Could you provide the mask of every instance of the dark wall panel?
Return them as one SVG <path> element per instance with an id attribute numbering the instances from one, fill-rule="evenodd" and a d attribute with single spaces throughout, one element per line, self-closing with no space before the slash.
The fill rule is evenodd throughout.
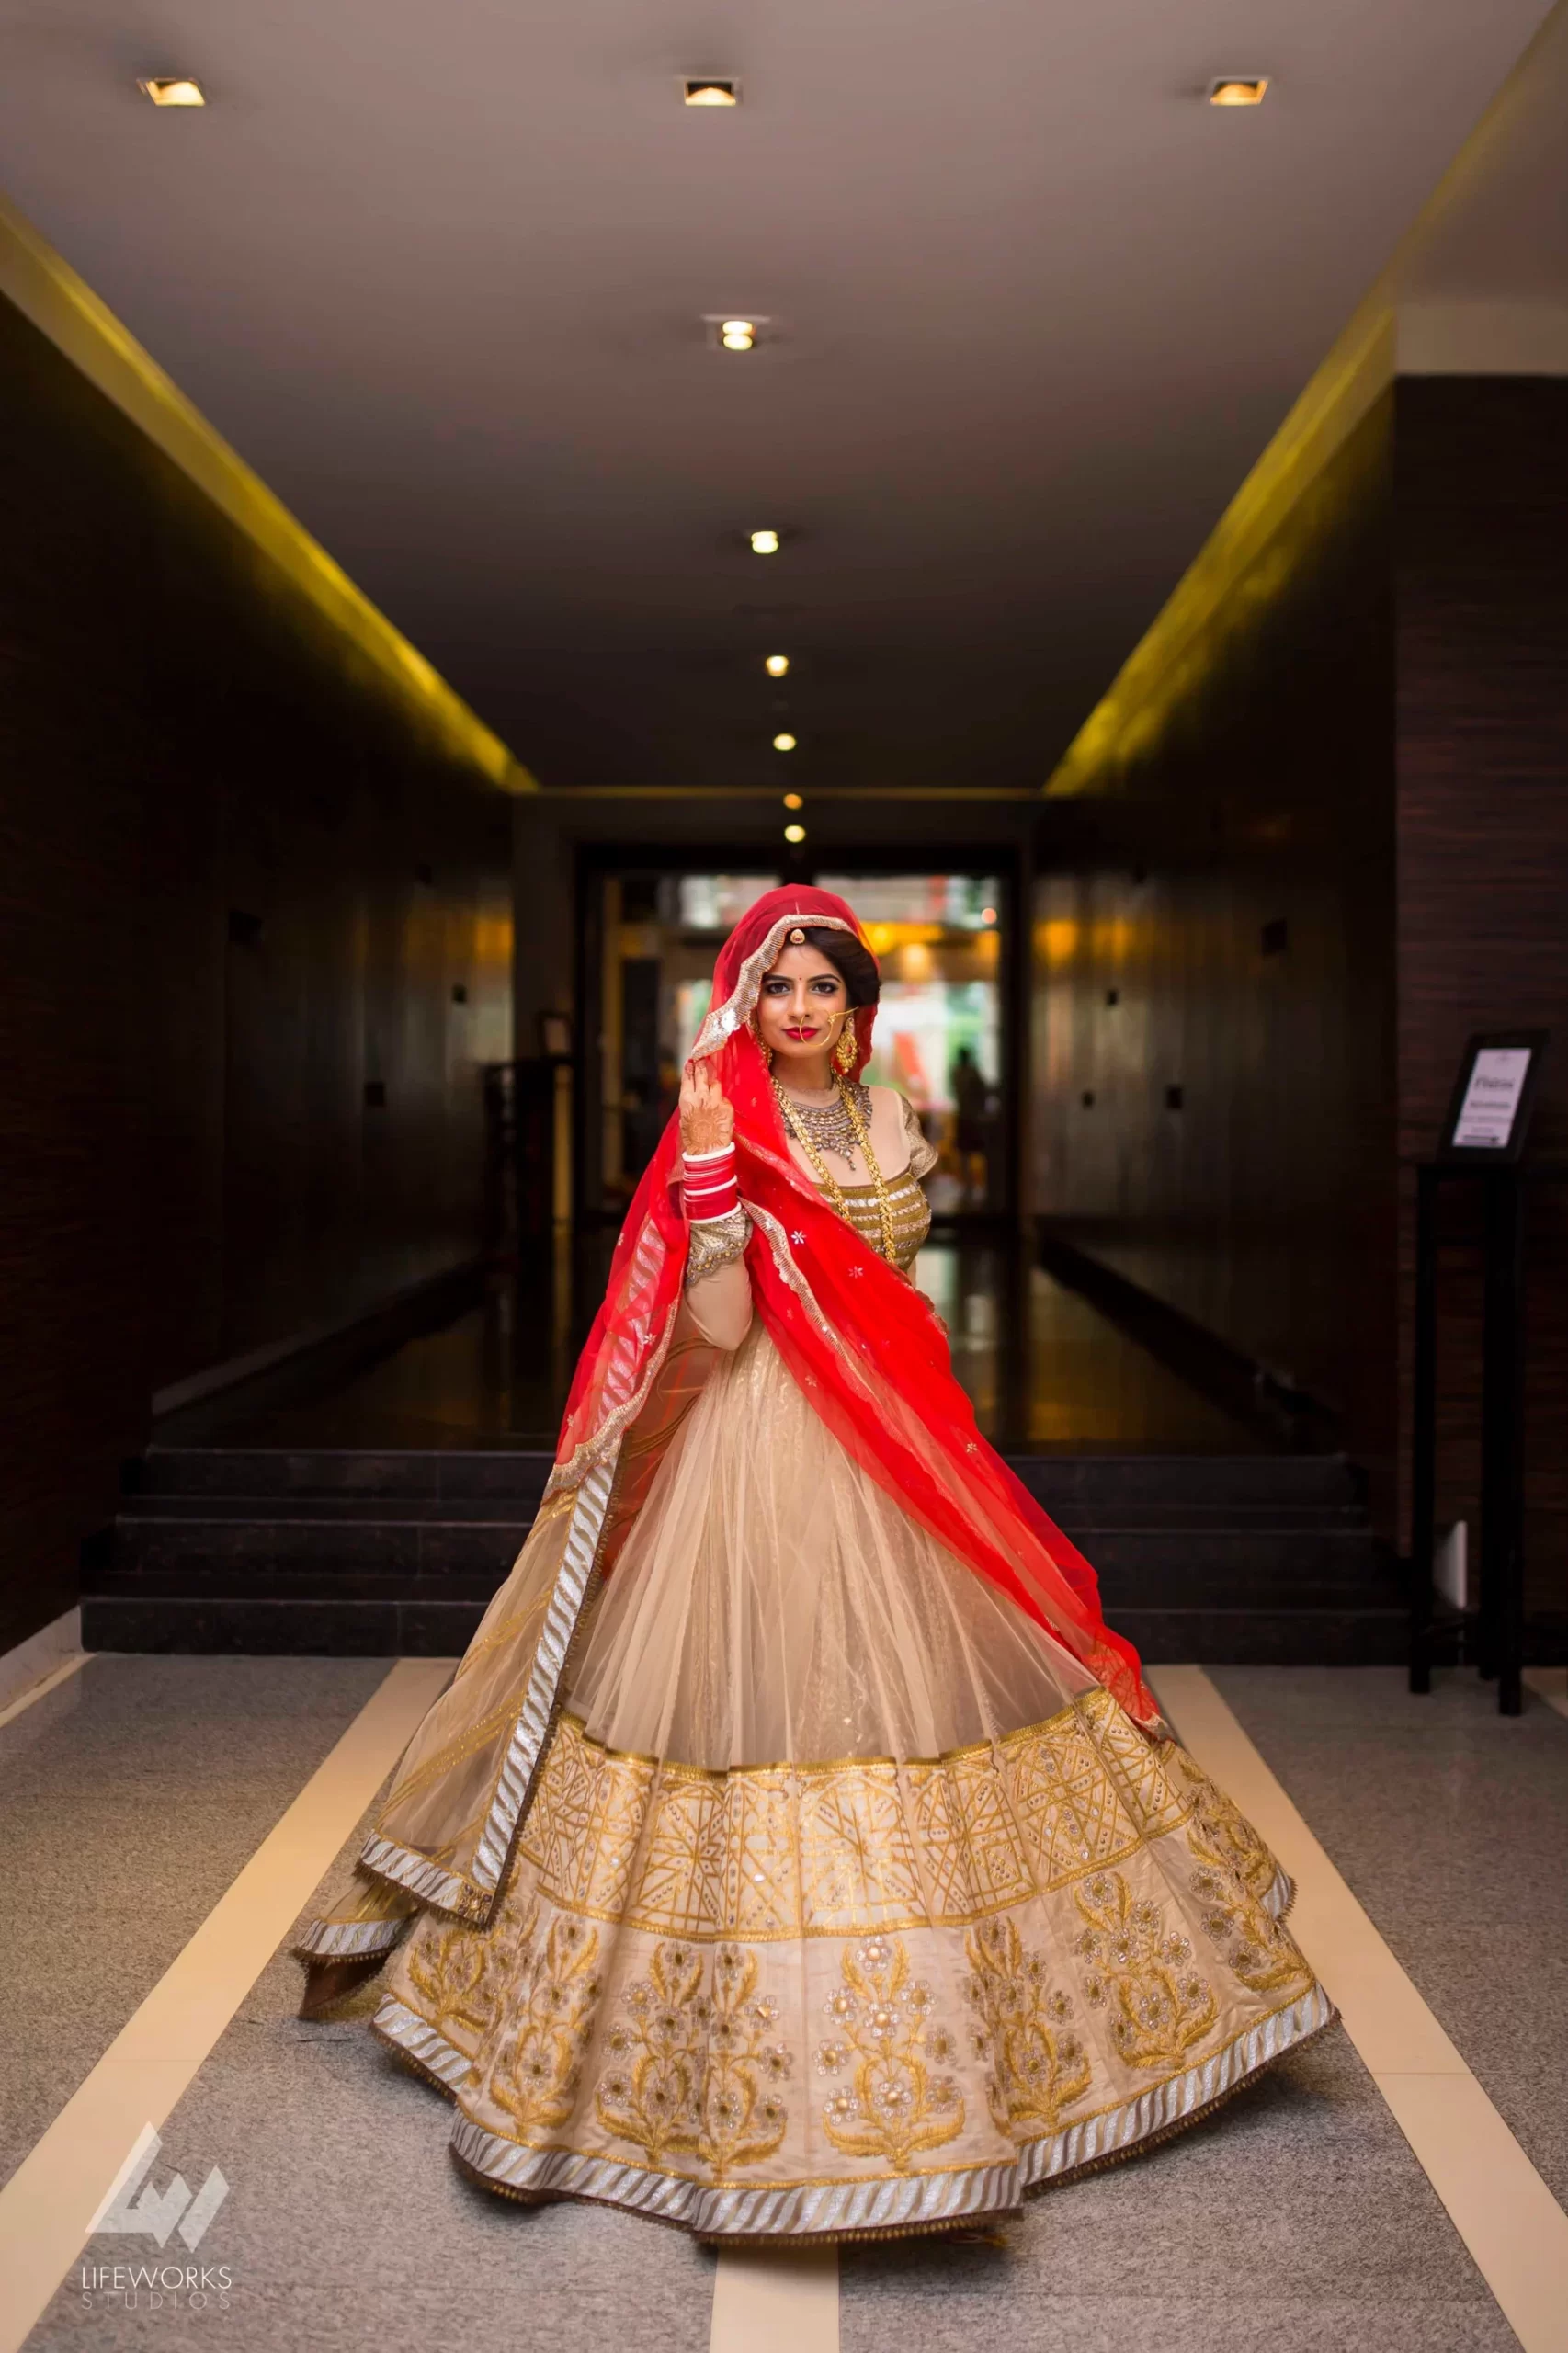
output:
<path id="1" fill-rule="evenodd" d="M 1400 1150 L 1407 1160 L 1431 1152 L 1466 1037 L 1473 1029 L 1540 1022 L 1553 1030 L 1531 1138 L 1535 1155 L 1568 1166 L 1568 383 L 1553 379 L 1403 379 L 1397 396 L 1398 717 Z M 1568 1188 L 1553 1186 L 1530 1192 L 1527 1461 L 1528 1472 L 1528 1546 L 1533 1602 L 1562 1610 L 1568 1596 Z M 1439 1514 L 1477 1522 L 1480 1289 L 1474 1264 L 1459 1252 L 1444 1262 Z M 1474 1229 L 1474 1203 L 1451 1199 L 1445 1222 L 1457 1239 Z M 1408 1297 L 1412 1235 L 1407 1202 L 1401 1267 Z"/>
<path id="2" fill-rule="evenodd" d="M 459 766 L 385 674 L 10 306 L 0 303 L 0 911 L 6 935 L 0 1042 L 6 1181 L 0 1191 L 0 1371 L 6 1395 L 0 1494 L 0 1647 L 71 1605 L 79 1539 L 111 1510 L 119 1459 L 145 1443 L 153 1392 L 209 1366 L 369 1304 L 396 1285 L 473 1254 L 483 1197 L 478 1062 L 509 1051 L 510 804 Z"/>
<path id="3" fill-rule="evenodd" d="M 1390 551 L 1392 399 L 1381 400 L 1291 510 L 1261 554 L 1186 650 L 1180 677 L 1125 765 L 1105 764 L 1086 797 L 1050 809 L 1040 829 L 1035 934 L 1034 1207 L 1072 1241 L 1339 1412 L 1351 1444 L 1387 1472 L 1392 1468 L 1394 1411 L 1392 610 Z"/>

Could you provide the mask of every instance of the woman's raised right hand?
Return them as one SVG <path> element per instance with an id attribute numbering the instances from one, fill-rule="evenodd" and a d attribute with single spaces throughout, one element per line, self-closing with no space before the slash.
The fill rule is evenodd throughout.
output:
<path id="1" fill-rule="evenodd" d="M 715 1151 L 733 1142 L 733 1110 L 715 1075 L 705 1062 L 687 1062 L 684 1067 L 679 1094 L 680 1139 L 683 1152 L 697 1153 Z"/>

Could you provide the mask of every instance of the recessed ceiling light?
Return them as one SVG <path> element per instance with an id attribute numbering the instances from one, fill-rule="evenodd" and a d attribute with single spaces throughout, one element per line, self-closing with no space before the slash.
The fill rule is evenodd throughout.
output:
<path id="1" fill-rule="evenodd" d="M 788 674 L 790 667 L 790 656 L 780 654 L 775 654 L 766 657 L 765 665 L 767 674 L 772 677 L 780 678 Z"/>
<path id="2" fill-rule="evenodd" d="M 752 551 L 759 555 L 769 555 L 779 551 L 779 533 L 774 529 L 752 530 L 749 536 L 749 542 Z"/>
<path id="3" fill-rule="evenodd" d="M 1218 77 L 1210 85 L 1208 99 L 1210 105 L 1227 107 L 1256 105 L 1261 103 L 1268 86 L 1268 77 Z"/>
<path id="4" fill-rule="evenodd" d="M 797 845 L 806 840 L 806 828 L 799 824 L 790 824 L 784 828 L 784 837 L 789 843 Z"/>
<path id="5" fill-rule="evenodd" d="M 803 807 L 803 801 L 801 794 L 793 792 L 783 795 L 783 804 L 788 810 L 798 811 Z"/>
<path id="6" fill-rule="evenodd" d="M 684 104 L 688 107 L 736 107 L 741 101 L 740 83 L 733 77 L 697 76 L 685 78 L 682 85 Z"/>
<path id="7" fill-rule="evenodd" d="M 153 77 L 139 80 L 138 86 L 159 107 L 201 108 L 205 106 L 206 98 L 200 85 L 188 77 Z"/>
<path id="8" fill-rule="evenodd" d="M 749 316 L 734 316 L 718 313 L 704 313 L 702 322 L 706 339 L 715 350 L 749 351 L 770 339 L 772 324 L 767 316 L 754 313 Z"/>
<path id="9" fill-rule="evenodd" d="M 797 740 L 793 733 L 782 731 L 772 739 L 774 749 L 780 752 L 788 752 L 796 748 Z"/>

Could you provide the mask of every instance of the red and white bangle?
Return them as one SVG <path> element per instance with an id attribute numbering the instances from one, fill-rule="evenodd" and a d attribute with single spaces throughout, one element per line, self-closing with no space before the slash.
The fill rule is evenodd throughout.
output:
<path id="1" fill-rule="evenodd" d="M 733 1142 L 715 1151 L 698 1154 L 683 1154 L 683 1200 L 688 1219 L 695 1223 L 728 1216 L 739 1206 L 735 1150 Z"/>

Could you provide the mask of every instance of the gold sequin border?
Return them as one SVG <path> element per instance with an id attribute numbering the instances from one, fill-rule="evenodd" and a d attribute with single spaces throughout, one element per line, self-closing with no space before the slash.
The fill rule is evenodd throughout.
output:
<path id="1" fill-rule="evenodd" d="M 587 1737 L 580 1719 L 564 1711 L 518 1844 L 542 1895 L 574 1915 L 666 1937 L 760 1942 L 971 1925 L 1114 1864 L 1187 1821 L 1197 1802 L 1107 1693 L 1096 1690 L 1041 1722 L 929 1758 L 866 1757 L 751 1765 L 725 1772 L 612 1749 Z"/>

